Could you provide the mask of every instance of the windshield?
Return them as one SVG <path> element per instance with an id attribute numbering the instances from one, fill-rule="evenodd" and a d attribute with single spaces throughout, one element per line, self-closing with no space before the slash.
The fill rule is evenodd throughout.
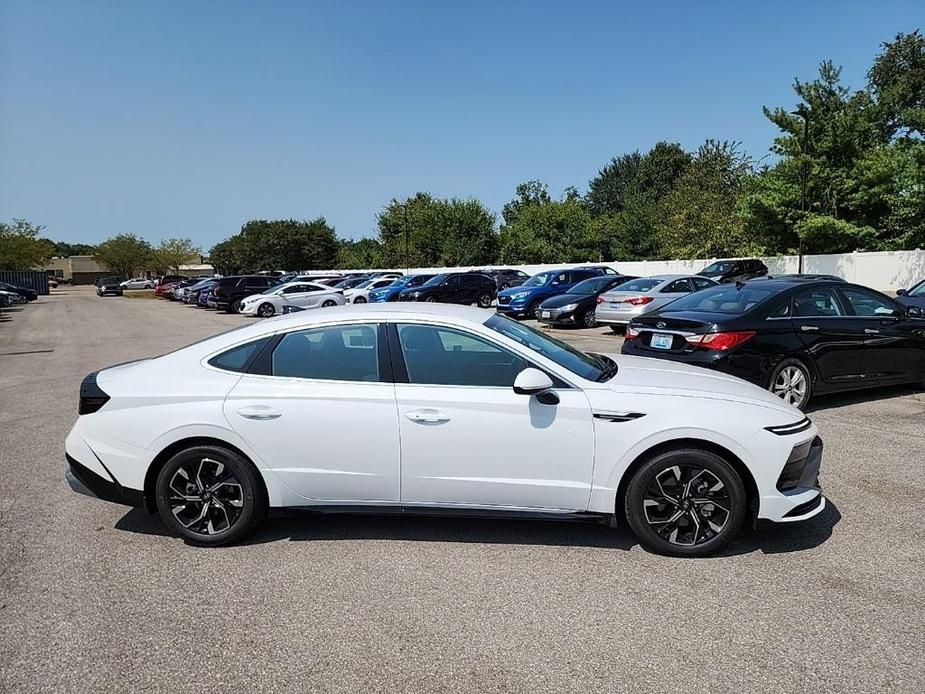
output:
<path id="1" fill-rule="evenodd" d="M 522 285 L 523 287 L 538 286 L 542 286 L 548 283 L 550 280 L 556 273 L 543 272 L 545 273 L 540 273 L 532 277 Z"/>
<path id="2" fill-rule="evenodd" d="M 730 271 L 733 267 L 735 261 L 720 261 L 710 264 L 700 273 L 705 275 L 710 274 L 722 274 Z"/>
<path id="3" fill-rule="evenodd" d="M 701 290 L 697 292 L 684 296 L 672 302 L 661 309 L 661 313 L 687 311 L 700 311 L 729 314 L 740 314 L 750 310 L 771 297 L 776 295 L 778 291 L 768 288 L 760 288 L 753 283 L 737 285 L 726 284 Z"/>
<path id="4" fill-rule="evenodd" d="M 917 297 L 925 297 L 925 280 L 914 287 L 908 292 L 908 296 Z"/>
<path id="5" fill-rule="evenodd" d="M 645 292 L 665 281 L 661 279 L 643 278 L 644 279 L 631 280 L 621 284 L 613 288 L 616 291 Z"/>
<path id="6" fill-rule="evenodd" d="M 510 319 L 496 313 L 485 322 L 485 326 L 498 332 L 540 354 L 582 378 L 593 381 L 607 381 L 617 372 L 617 365 L 613 360 L 602 355 L 586 354 L 563 342 L 549 336 L 533 328 Z"/>
<path id="7" fill-rule="evenodd" d="M 573 286 L 567 293 L 570 294 L 581 294 L 585 295 L 592 294 L 597 294 L 605 290 L 613 280 L 613 277 L 603 276 L 601 277 L 596 277 L 585 280 Z"/>
<path id="8" fill-rule="evenodd" d="M 263 294 L 272 294 L 277 293 L 285 287 L 289 284 L 284 284 L 280 285 L 276 284 L 269 287 L 263 291 L 258 293 Z"/>
<path id="9" fill-rule="evenodd" d="M 448 273 L 442 273 L 436 275 L 424 284 L 423 286 L 435 286 L 439 285 L 448 277 Z"/>

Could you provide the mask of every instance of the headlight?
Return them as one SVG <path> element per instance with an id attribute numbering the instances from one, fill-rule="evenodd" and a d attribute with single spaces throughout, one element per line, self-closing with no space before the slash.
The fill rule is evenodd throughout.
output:
<path id="1" fill-rule="evenodd" d="M 560 311 L 564 312 L 568 312 L 573 311 L 578 307 L 577 303 L 573 303 L 560 307 Z"/>
<path id="2" fill-rule="evenodd" d="M 527 297 L 531 293 L 524 291 L 526 292 L 518 292 L 511 295 L 511 299 L 521 299 Z"/>

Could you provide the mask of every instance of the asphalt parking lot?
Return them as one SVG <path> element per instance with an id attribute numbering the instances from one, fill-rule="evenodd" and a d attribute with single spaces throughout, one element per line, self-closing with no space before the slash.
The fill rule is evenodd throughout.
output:
<path id="1" fill-rule="evenodd" d="M 821 479 L 831 503 L 823 514 L 801 525 L 747 531 L 719 557 L 702 560 L 671 559 L 643 552 L 629 533 L 592 525 L 520 521 L 334 516 L 271 519 L 244 545 L 212 550 L 192 548 L 165 534 L 156 516 L 72 494 L 64 481 L 63 441 L 76 416 L 78 386 L 85 373 L 120 362 L 161 353 L 251 319 L 160 301 L 96 296 L 91 288 L 65 288 L 0 317 L 0 678 L 0 690 L 17 692 L 380 691 L 474 692 L 487 691 L 832 692 L 925 692 L 922 640 L 925 629 L 925 395 L 909 387 L 819 400 L 811 413 L 827 445 Z M 585 348 L 618 352 L 620 339 L 605 329 L 555 332 Z"/>

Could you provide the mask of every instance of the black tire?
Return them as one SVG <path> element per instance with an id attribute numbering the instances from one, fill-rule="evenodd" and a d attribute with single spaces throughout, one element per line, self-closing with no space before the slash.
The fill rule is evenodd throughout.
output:
<path id="1" fill-rule="evenodd" d="M 581 327 L 589 329 L 594 328 L 598 325 L 597 324 L 594 309 L 590 309 L 582 313 L 578 321 Z"/>
<path id="2" fill-rule="evenodd" d="M 626 492 L 624 507 L 626 519 L 643 547 L 658 553 L 686 557 L 699 557 L 715 553 L 736 536 L 746 515 L 746 497 L 742 481 L 731 464 L 716 454 L 701 449 L 685 448 L 660 453 L 645 463 L 633 475 Z"/>
<path id="3" fill-rule="evenodd" d="M 773 393 L 798 409 L 804 410 L 812 396 L 813 385 L 811 373 L 806 365 L 798 359 L 785 359 L 779 363 L 773 372 L 768 384 L 768 389 Z"/>
<path id="4" fill-rule="evenodd" d="M 167 528 L 191 544 L 202 546 L 221 546 L 237 541 L 252 531 L 265 517 L 268 507 L 264 488 L 253 465 L 239 454 L 222 447 L 205 445 L 190 448 L 175 454 L 159 472 L 156 483 L 156 500 L 159 513 Z"/>
<path id="5" fill-rule="evenodd" d="M 541 300 L 535 300 L 529 307 L 527 311 L 526 316 L 535 320 L 538 320 L 540 309 Z"/>
<path id="6" fill-rule="evenodd" d="M 275 307 L 272 303 L 264 302 L 258 307 L 257 312 L 258 316 L 265 318 L 272 317 L 275 313 Z"/>
<path id="7" fill-rule="evenodd" d="M 363 304 L 367 303 L 367 299 L 366 298 L 362 296 L 357 296 L 353 301 L 354 304 Z"/>
<path id="8" fill-rule="evenodd" d="M 488 292 L 484 292 L 479 295 L 477 302 L 477 305 L 481 308 L 485 309 L 490 307 L 493 299 L 491 294 Z"/>
<path id="9" fill-rule="evenodd" d="M 426 297 L 425 297 L 424 301 L 428 303 L 433 303 L 437 301 L 436 297 L 434 295 L 430 295 Z"/>
<path id="10" fill-rule="evenodd" d="M 326 300 L 322 303 L 322 307 L 330 307 L 335 306 L 337 305 L 335 301 L 328 299 L 330 300 Z"/>

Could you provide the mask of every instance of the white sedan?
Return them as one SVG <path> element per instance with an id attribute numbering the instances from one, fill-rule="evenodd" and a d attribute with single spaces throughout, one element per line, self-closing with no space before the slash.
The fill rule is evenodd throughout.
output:
<path id="1" fill-rule="evenodd" d="M 122 282 L 121 285 L 123 289 L 129 289 L 133 290 L 138 289 L 153 289 L 155 286 L 155 280 L 144 278 L 134 278 Z"/>
<path id="2" fill-rule="evenodd" d="M 194 544 L 213 546 L 237 541 L 256 528 L 271 507 L 308 507 L 320 512 L 401 510 L 408 513 L 518 514 L 627 523 L 644 546 L 659 552 L 694 557 L 715 552 L 732 539 L 743 524 L 760 518 L 785 524 L 813 517 L 826 506 L 817 477 L 823 449 L 815 427 L 803 414 L 764 389 L 723 374 L 653 359 L 584 353 L 525 325 L 471 307 L 389 304 L 293 314 L 236 329 L 157 358 L 111 367 L 85 377 L 80 390 L 80 415 L 65 443 L 69 482 L 75 491 L 159 513 L 168 529 Z"/>
<path id="3" fill-rule="evenodd" d="M 322 284 L 313 282 L 296 282 L 272 286 L 262 293 L 246 297 L 242 302 L 240 312 L 246 315 L 254 315 L 262 317 L 269 317 L 284 312 L 284 307 L 290 306 L 305 309 L 341 305 L 345 303 L 343 292 Z"/>
<path id="4" fill-rule="evenodd" d="M 345 296 L 347 303 L 362 304 L 369 302 L 369 295 L 371 291 L 390 285 L 397 279 L 397 276 L 381 276 L 367 281 L 353 288 L 344 291 Z"/>

